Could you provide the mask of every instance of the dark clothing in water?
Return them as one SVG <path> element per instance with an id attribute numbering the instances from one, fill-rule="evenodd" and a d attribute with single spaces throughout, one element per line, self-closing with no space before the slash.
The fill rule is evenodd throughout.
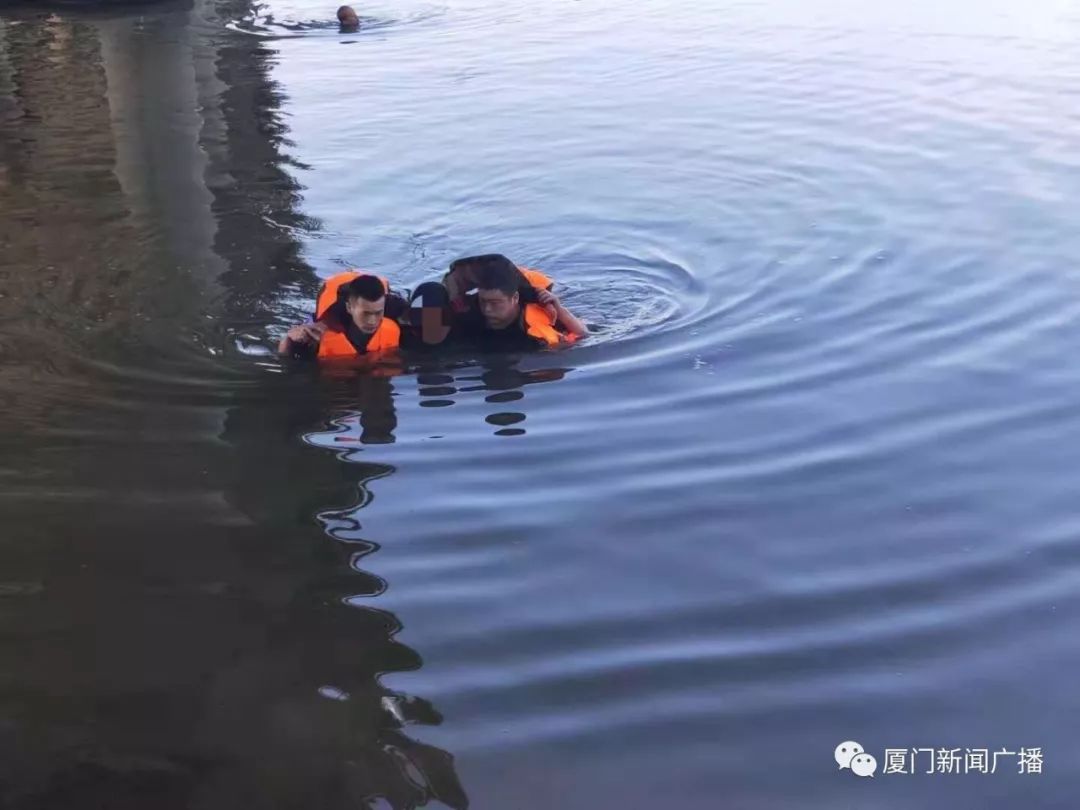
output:
<path id="1" fill-rule="evenodd" d="M 468 296 L 468 310 L 455 317 L 455 324 L 459 323 L 463 336 L 476 347 L 484 351 L 499 352 L 528 352 L 544 347 L 545 342 L 526 333 L 523 313 L 519 313 L 517 320 L 504 329 L 496 330 L 489 327 L 480 311 L 477 296 Z"/>
<path id="2" fill-rule="evenodd" d="M 421 338 L 419 325 L 415 326 L 407 323 L 398 322 L 401 329 L 400 346 L 405 350 L 423 352 L 465 345 L 470 342 L 456 318 L 443 342 L 436 344 L 427 344 Z"/>

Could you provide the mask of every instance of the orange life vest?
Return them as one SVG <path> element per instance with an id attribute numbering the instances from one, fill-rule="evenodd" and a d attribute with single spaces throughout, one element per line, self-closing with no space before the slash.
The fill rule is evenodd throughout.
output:
<path id="1" fill-rule="evenodd" d="M 522 267 L 517 267 L 532 287 L 536 289 L 551 290 L 553 286 L 553 282 L 550 278 L 540 271 L 532 268 Z"/>
<path id="2" fill-rule="evenodd" d="M 566 333 L 559 330 L 555 321 L 544 307 L 535 303 L 528 303 L 523 305 L 523 317 L 526 333 L 530 336 L 543 341 L 548 345 L 557 345 L 575 341 L 578 337 L 571 333 Z M 553 283 L 551 279 L 541 272 L 532 268 L 518 267 L 528 282 L 536 289 L 551 290 Z"/>
<path id="3" fill-rule="evenodd" d="M 328 324 L 329 327 L 320 341 L 318 355 L 320 359 L 353 357 L 361 355 L 345 333 L 343 324 Z M 315 320 L 321 320 L 326 316 L 330 308 L 338 302 L 338 291 L 341 286 L 365 274 L 359 271 L 346 271 L 332 277 L 325 282 L 317 298 Z M 400 328 L 394 320 L 384 317 L 366 344 L 365 353 L 370 353 L 398 347 L 400 342 Z M 379 277 L 385 291 L 389 293 L 389 286 L 386 280 Z"/>

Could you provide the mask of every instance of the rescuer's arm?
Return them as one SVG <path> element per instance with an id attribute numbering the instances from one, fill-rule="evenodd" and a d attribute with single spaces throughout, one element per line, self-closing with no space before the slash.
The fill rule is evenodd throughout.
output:
<path id="1" fill-rule="evenodd" d="M 557 296 L 546 290 L 538 290 L 537 295 L 538 302 L 550 311 L 554 310 L 555 317 L 557 324 L 570 333 L 580 338 L 589 334 L 586 326 L 561 303 Z"/>
<path id="2" fill-rule="evenodd" d="M 297 325 L 289 329 L 278 345 L 278 352 L 282 355 L 291 355 L 301 347 L 310 348 L 317 348 L 327 328 L 325 324 L 317 322 Z"/>

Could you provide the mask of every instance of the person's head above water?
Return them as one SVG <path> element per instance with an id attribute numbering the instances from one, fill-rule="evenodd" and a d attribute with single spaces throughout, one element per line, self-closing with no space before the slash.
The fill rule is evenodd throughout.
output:
<path id="1" fill-rule="evenodd" d="M 342 303 L 356 327 L 363 333 L 372 334 L 378 329 L 384 315 L 386 292 L 381 279 L 372 275 L 361 275 L 340 287 L 338 291 L 338 301 Z"/>
<path id="2" fill-rule="evenodd" d="M 429 345 L 440 345 L 449 335 L 452 315 L 449 295 L 445 287 L 440 282 L 427 282 L 418 286 L 410 298 L 409 322 L 415 328 L 422 343 Z"/>
<path id="3" fill-rule="evenodd" d="M 355 29 L 359 27 L 360 23 L 358 15 L 351 6 L 343 5 L 337 11 L 337 19 L 342 29 Z"/>
<path id="4" fill-rule="evenodd" d="M 474 262 L 478 305 L 488 327 L 497 330 L 507 328 L 516 321 L 520 314 L 522 278 L 521 271 L 507 258 L 499 254 L 490 254 L 485 256 L 475 257 L 468 261 Z"/>

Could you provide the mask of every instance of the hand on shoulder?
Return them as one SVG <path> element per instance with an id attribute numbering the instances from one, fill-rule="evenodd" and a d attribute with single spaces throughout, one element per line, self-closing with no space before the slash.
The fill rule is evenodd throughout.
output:
<path id="1" fill-rule="evenodd" d="M 557 319 L 561 304 L 560 300 L 549 290 L 540 289 L 536 291 L 537 301 L 541 306 L 543 306 L 553 320 Z"/>

